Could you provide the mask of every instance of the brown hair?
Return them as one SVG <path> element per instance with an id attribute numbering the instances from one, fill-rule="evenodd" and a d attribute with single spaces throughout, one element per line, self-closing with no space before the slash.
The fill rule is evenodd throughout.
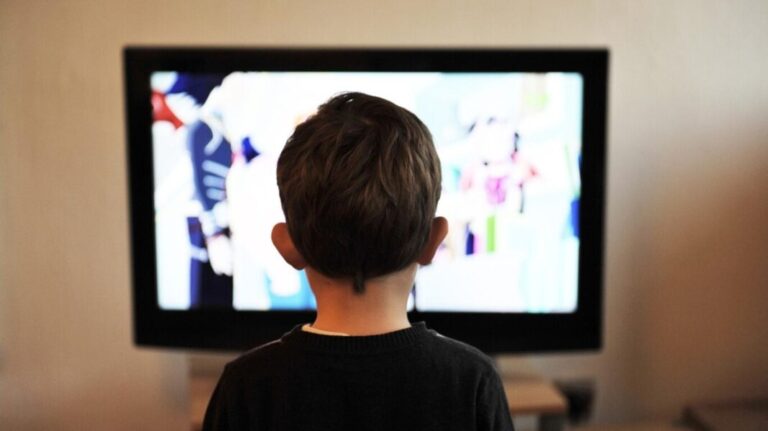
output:
<path id="1" fill-rule="evenodd" d="M 336 278 L 352 278 L 355 292 L 363 293 L 365 280 L 400 270 L 417 260 L 428 240 L 441 190 L 440 164 L 429 130 L 413 113 L 384 99 L 360 93 L 343 93 L 332 98 L 318 108 L 317 112 L 297 127 L 281 153 L 277 166 L 277 180 L 283 209 L 290 236 L 309 266 L 328 276 Z"/>

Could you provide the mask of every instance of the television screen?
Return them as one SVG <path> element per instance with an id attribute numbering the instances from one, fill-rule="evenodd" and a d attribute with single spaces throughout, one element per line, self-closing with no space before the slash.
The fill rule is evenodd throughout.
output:
<path id="1" fill-rule="evenodd" d="M 388 99 L 416 114 L 430 130 L 442 164 L 442 194 L 437 213 L 448 219 L 449 231 L 432 264 L 419 269 L 408 307 L 413 317 L 489 350 L 511 351 L 596 348 L 600 337 L 605 101 L 607 53 L 603 51 L 402 50 L 251 50 L 130 48 L 126 52 L 129 137 L 137 340 L 141 344 L 198 347 L 246 348 L 290 328 L 290 323 L 310 322 L 315 303 L 305 275 L 285 263 L 270 242 L 271 228 L 283 219 L 276 183 L 276 160 L 295 126 L 311 115 L 321 103 L 339 92 L 358 91 Z M 471 334 L 470 326 L 498 330 L 505 321 L 511 331 L 540 331 L 538 341 L 535 334 Z M 152 332 L 167 326 L 166 341 L 142 341 L 141 330 Z M 580 341 L 569 340 L 568 321 L 584 333 Z M 243 336 L 220 335 L 233 324 Z M 195 342 L 194 324 L 205 327 Z"/>

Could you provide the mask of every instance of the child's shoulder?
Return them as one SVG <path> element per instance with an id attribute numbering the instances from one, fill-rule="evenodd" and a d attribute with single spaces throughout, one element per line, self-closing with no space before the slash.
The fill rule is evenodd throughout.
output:
<path id="1" fill-rule="evenodd" d="M 468 368 L 484 373 L 496 373 L 495 363 L 490 357 L 480 350 L 473 346 L 458 340 L 445 336 L 434 330 L 428 330 L 432 335 L 430 342 L 427 348 L 432 349 L 434 354 L 439 356 L 445 358 L 447 362 L 455 364 L 459 368 L 467 369 Z"/>
<path id="2" fill-rule="evenodd" d="M 288 361 L 290 354 L 282 338 L 281 338 L 256 347 L 243 353 L 239 356 L 231 361 L 226 366 L 226 373 L 230 375 L 243 376 L 249 376 L 253 378 L 278 374 Z"/>

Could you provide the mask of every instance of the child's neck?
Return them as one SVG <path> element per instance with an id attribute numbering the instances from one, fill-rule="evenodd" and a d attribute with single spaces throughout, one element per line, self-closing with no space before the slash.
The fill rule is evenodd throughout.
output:
<path id="1" fill-rule="evenodd" d="M 317 300 L 317 317 L 312 326 L 321 330 L 361 336 L 381 334 L 411 327 L 407 315 L 407 302 L 415 276 L 416 268 L 415 264 L 403 270 L 365 281 L 365 293 L 361 294 L 353 292 L 351 281 L 334 279 L 325 276 L 307 267 L 307 275 Z"/>

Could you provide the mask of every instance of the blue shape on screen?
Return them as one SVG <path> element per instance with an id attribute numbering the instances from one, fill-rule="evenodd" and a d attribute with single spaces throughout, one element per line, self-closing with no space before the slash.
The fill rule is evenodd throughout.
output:
<path id="1" fill-rule="evenodd" d="M 570 210 L 570 225 L 571 231 L 575 237 L 579 238 L 580 233 L 579 226 L 579 218 L 580 198 L 576 197 L 571 201 Z"/>
<path id="2" fill-rule="evenodd" d="M 256 157 L 260 155 L 260 152 L 254 148 L 251 142 L 250 137 L 243 138 L 241 143 L 242 145 L 242 149 L 246 162 L 249 162 Z"/>
<path id="3" fill-rule="evenodd" d="M 473 232 L 467 226 L 466 230 L 466 234 L 465 253 L 467 256 L 472 255 L 474 254 L 475 250 L 474 251 L 475 245 L 475 236 Z"/>
<path id="4" fill-rule="evenodd" d="M 190 259 L 190 309 L 211 307 L 224 308 L 232 308 L 233 294 L 232 278 L 228 276 L 215 274 L 206 257 L 193 254 Z M 190 246 L 201 251 L 205 251 L 205 239 L 200 221 L 197 217 L 188 217 L 187 222 L 190 241 Z"/>
<path id="5" fill-rule="evenodd" d="M 226 179 L 226 175 L 231 165 L 232 154 L 230 144 L 226 139 L 222 138 L 217 141 L 212 129 L 205 122 L 197 121 L 188 125 L 187 144 L 192 164 L 195 197 L 200 203 L 205 211 L 210 211 L 219 202 L 224 200 L 225 194 L 224 186 Z M 206 182 L 206 177 L 216 180 L 212 182 Z M 212 170 L 210 166 L 220 167 Z"/>
<path id="6" fill-rule="evenodd" d="M 272 289 L 268 289 L 271 306 L 270 308 L 274 310 L 304 310 L 317 308 L 314 296 L 311 291 L 306 275 L 304 271 L 300 271 L 299 275 L 300 285 L 299 289 L 296 294 L 286 296 L 273 294 Z M 271 286 L 271 281 L 267 278 L 267 286 Z"/>
<path id="7" fill-rule="evenodd" d="M 175 82 L 171 88 L 167 92 L 167 94 L 184 93 L 188 95 L 194 99 L 198 105 L 202 105 L 207 99 L 211 91 L 222 83 L 226 75 L 224 74 L 201 74 L 179 73 Z"/>

